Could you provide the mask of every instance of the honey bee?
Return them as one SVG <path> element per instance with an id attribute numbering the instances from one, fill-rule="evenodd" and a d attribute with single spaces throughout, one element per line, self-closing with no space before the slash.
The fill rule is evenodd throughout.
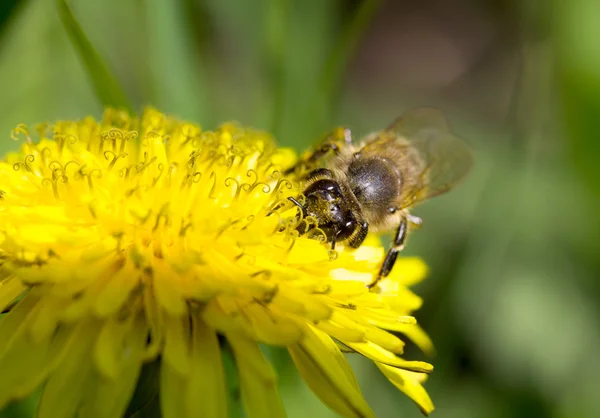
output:
<path id="1" fill-rule="evenodd" d="M 372 288 L 391 272 L 399 252 L 403 249 L 408 230 L 422 224 L 421 219 L 408 213 L 415 205 L 434 196 L 447 192 L 468 173 L 473 163 L 472 155 L 466 143 L 451 132 L 442 113 L 432 108 L 418 108 L 404 114 L 385 129 L 367 136 L 357 143 L 353 142 L 350 130 L 341 128 L 328 135 L 322 143 L 304 156 L 286 174 L 293 174 L 302 181 L 303 192 L 301 196 L 287 198 L 298 207 L 303 218 L 310 216 L 316 221 L 316 227 L 323 231 L 333 251 L 340 241 L 352 248 L 359 248 L 369 232 L 381 233 L 395 231 L 392 242 L 376 276 L 367 287 Z M 299 223 L 298 232 L 304 235 L 310 228 L 307 223 Z"/>

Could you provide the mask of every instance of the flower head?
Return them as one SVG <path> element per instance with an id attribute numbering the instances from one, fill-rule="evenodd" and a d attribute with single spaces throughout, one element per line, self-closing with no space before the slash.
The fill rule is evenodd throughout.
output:
<path id="1" fill-rule="evenodd" d="M 339 248 L 333 255 L 319 239 L 318 231 L 298 237 L 297 228 L 301 220 L 296 210 L 279 204 L 300 193 L 299 186 L 281 174 L 296 158 L 292 151 L 275 147 L 269 135 L 228 123 L 213 132 L 202 131 L 199 126 L 172 119 L 150 108 L 138 119 L 109 108 L 99 123 L 90 118 L 37 127 L 40 139 L 34 144 L 26 127 L 20 126 L 12 133 L 25 140 L 20 150 L 0 160 L 0 310 L 9 311 L 0 321 L 0 407 L 26 395 L 45 382 L 38 412 L 40 417 L 71 417 L 78 411 L 81 416 L 116 417 L 123 414 L 132 395 L 143 363 L 161 357 L 160 398 L 163 417 L 228 416 L 220 334 L 235 357 L 245 410 L 249 417 L 284 416 L 276 385 L 276 375 L 259 348 L 259 343 L 286 347 L 302 377 L 321 400 L 344 417 L 367 417 L 373 415 L 342 352 L 354 351 L 372 360 L 391 382 L 413 399 L 426 414 L 434 408 L 420 384 L 432 367 L 427 363 L 400 359 L 404 343 L 393 333 L 402 333 L 429 350 L 429 340 L 409 315 L 422 301 L 406 288 L 426 274 L 422 261 L 404 257 L 375 293 L 366 289 L 385 251 L 374 237 L 356 250 Z"/>

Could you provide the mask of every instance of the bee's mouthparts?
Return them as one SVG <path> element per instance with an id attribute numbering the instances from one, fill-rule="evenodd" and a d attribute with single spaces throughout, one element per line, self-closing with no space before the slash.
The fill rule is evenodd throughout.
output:
<path id="1" fill-rule="evenodd" d="M 307 213 L 306 207 L 304 206 L 294 198 L 292 197 L 288 197 L 288 201 L 289 200 L 295 205 L 300 208 L 302 212 L 303 218 L 306 218 L 308 214 Z"/>

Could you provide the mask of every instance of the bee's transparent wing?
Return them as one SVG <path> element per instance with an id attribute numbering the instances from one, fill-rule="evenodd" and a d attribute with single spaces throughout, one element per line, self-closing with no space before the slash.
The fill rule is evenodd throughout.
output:
<path id="1" fill-rule="evenodd" d="M 417 153 L 420 161 L 418 171 L 419 181 L 412 183 L 412 190 L 408 191 L 402 207 L 407 207 L 450 190 L 454 185 L 466 176 L 473 164 L 473 157 L 469 147 L 464 141 L 450 131 L 443 113 L 436 109 L 430 108 L 418 108 L 404 114 L 393 122 L 387 129 L 380 133 L 380 137 L 367 145 L 365 149 L 375 146 L 385 148 L 378 151 L 397 152 L 398 147 L 404 148 L 406 152 Z"/>

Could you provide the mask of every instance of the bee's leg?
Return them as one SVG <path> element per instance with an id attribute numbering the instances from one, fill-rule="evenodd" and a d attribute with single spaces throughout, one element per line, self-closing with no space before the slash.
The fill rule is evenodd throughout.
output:
<path id="1" fill-rule="evenodd" d="M 392 269 L 396 261 L 399 252 L 402 250 L 407 233 L 408 225 L 407 218 L 403 216 L 396 232 L 392 245 L 388 251 L 375 280 L 366 286 L 370 289 L 377 285 L 380 280 L 388 276 Z"/>
<path id="2" fill-rule="evenodd" d="M 368 229 L 369 225 L 366 221 L 359 221 L 357 226 L 353 233 L 347 240 L 348 245 L 352 248 L 358 248 L 365 240 L 368 233 Z"/>
<path id="3" fill-rule="evenodd" d="M 326 139 L 321 144 L 317 146 L 315 150 L 307 156 L 303 158 L 294 165 L 285 171 L 284 176 L 298 171 L 309 172 L 316 168 L 320 159 L 330 153 L 337 155 L 342 147 L 351 143 L 352 141 L 351 133 L 349 129 L 340 128 L 327 135 Z"/>

